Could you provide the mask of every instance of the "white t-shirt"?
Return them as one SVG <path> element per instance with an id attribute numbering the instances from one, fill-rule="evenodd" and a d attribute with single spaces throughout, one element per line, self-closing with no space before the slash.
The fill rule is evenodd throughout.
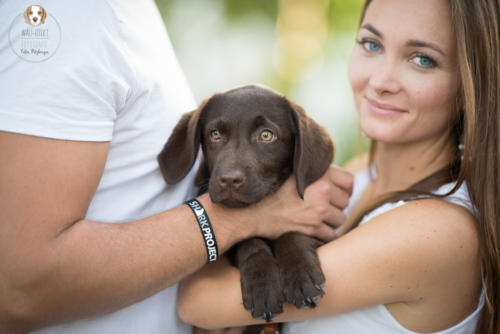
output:
<path id="1" fill-rule="evenodd" d="M 311 334 L 333 333 L 378 334 L 418 334 L 409 330 L 404 327 L 394 318 L 385 305 L 380 304 L 345 313 L 322 318 L 304 321 L 288 323 L 284 325 L 284 334 L 300 334 L 304 333 Z M 434 334 L 470 334 L 474 333 L 484 302 L 484 294 L 482 293 L 478 302 L 478 306 L 472 313 L 459 323 L 445 330 L 433 333 Z M 349 205 L 345 211 L 347 215 L 354 205 L 361 197 L 365 189 L 371 181 L 369 170 L 364 170 L 355 175 L 353 191 L 351 197 Z M 464 207 L 473 213 L 473 209 L 465 183 L 453 194 L 443 199 L 449 202 Z M 399 201 L 394 203 L 386 203 L 375 209 L 363 217 L 360 224 L 364 224 L 368 222 L 373 218 L 393 209 L 408 203 L 408 201 Z M 433 193 L 443 195 L 449 192 L 455 186 L 454 182 L 442 186 Z"/>
<path id="2" fill-rule="evenodd" d="M 181 182 L 174 186 L 167 186 L 160 174 L 156 158 L 181 115 L 195 108 L 195 101 L 176 59 L 162 20 L 153 1 L 107 0 L 64 1 L 60 0 L 42 0 L 37 2 L 45 9 L 44 25 L 32 26 L 25 22 L 23 13 L 34 1 L 14 0 L 0 1 L 0 131 L 5 131 L 65 140 L 88 141 L 111 141 L 103 175 L 87 213 L 86 219 L 112 223 L 129 221 L 149 216 L 176 206 L 193 196 L 193 171 Z M 176 314 L 177 287 L 173 286 L 141 302 L 111 314 L 44 329 L 38 333 L 190 333 L 190 327 L 180 322 Z M 42 56 L 30 54 L 33 46 L 41 48 Z"/>

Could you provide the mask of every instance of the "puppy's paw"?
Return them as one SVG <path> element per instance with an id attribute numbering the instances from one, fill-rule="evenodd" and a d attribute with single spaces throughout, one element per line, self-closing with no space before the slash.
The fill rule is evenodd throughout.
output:
<path id="1" fill-rule="evenodd" d="M 314 308 L 319 301 L 324 296 L 323 288 L 325 284 L 325 279 L 315 253 L 311 254 L 303 254 L 306 256 L 296 259 L 296 263 L 288 263 L 280 264 L 280 273 L 284 297 L 286 301 L 294 305 L 298 308 Z"/>
<path id="2" fill-rule="evenodd" d="M 284 298 L 282 292 L 279 267 L 274 259 L 264 258 L 257 256 L 252 256 L 247 262 L 241 272 L 241 283 L 244 307 L 251 313 L 254 318 L 262 319 L 268 322 L 276 315 L 282 313 L 283 309 Z"/>

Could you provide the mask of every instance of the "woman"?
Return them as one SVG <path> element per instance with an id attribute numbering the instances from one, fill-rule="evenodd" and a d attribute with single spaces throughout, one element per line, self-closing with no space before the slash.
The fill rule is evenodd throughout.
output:
<path id="1" fill-rule="evenodd" d="M 352 164 L 348 169 L 356 174 L 349 221 L 344 229 L 360 224 L 342 237 L 317 249 L 326 280 L 325 295 L 315 309 L 298 309 L 286 304 L 283 313 L 274 319 L 280 323 L 314 319 L 285 325 L 285 333 L 322 333 L 326 330 L 339 333 L 403 333 L 426 332 L 461 333 L 500 333 L 499 281 L 500 259 L 498 246 L 500 207 L 499 139 L 500 87 L 499 4 L 497 0 L 468 1 L 464 0 L 367 0 L 365 6 L 355 48 L 350 59 L 349 74 L 362 130 L 373 141 L 369 162 Z M 200 327 L 216 328 L 257 323 L 242 306 L 238 271 L 223 261 L 205 269 L 183 285 L 178 308 L 181 318 Z M 218 308 L 208 307 L 216 299 Z"/>

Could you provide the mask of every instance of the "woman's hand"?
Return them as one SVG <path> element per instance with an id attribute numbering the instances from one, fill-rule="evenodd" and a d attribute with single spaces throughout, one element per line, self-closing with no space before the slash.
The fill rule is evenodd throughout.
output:
<path id="1" fill-rule="evenodd" d="M 297 192 L 294 176 L 290 176 L 276 193 L 247 208 L 255 215 L 256 225 L 255 235 L 274 239 L 287 232 L 294 231 L 303 233 L 327 241 L 333 240 L 336 236 L 334 229 L 342 224 L 347 220 L 342 210 L 348 205 L 353 183 L 353 175 L 337 167 L 332 165 L 323 176 L 305 189 L 304 200 L 300 198 Z"/>

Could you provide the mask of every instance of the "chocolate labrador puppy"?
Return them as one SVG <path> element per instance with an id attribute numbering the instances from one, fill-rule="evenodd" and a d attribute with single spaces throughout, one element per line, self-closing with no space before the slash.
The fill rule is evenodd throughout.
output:
<path id="1" fill-rule="evenodd" d="M 203 152 L 203 158 L 195 182 L 201 193 L 208 191 L 212 201 L 231 207 L 243 207 L 257 202 L 267 195 L 276 191 L 293 172 L 295 176 L 298 194 L 302 197 L 305 187 L 321 177 L 333 160 L 334 146 L 326 131 L 308 116 L 303 108 L 274 91 L 260 86 L 249 85 L 215 95 L 204 101 L 197 110 L 185 114 L 180 120 L 158 158 L 162 174 L 168 184 L 175 184 L 185 177 L 195 162 L 200 146 Z M 255 317 L 270 321 L 274 315 L 281 313 L 284 300 L 298 307 L 314 307 L 323 294 L 322 288 L 325 281 L 316 254 L 316 249 L 322 242 L 298 233 L 290 232 L 273 241 L 257 238 L 253 238 L 237 244 L 232 251 L 232 261 L 241 271 L 241 283 L 244 306 Z"/>

